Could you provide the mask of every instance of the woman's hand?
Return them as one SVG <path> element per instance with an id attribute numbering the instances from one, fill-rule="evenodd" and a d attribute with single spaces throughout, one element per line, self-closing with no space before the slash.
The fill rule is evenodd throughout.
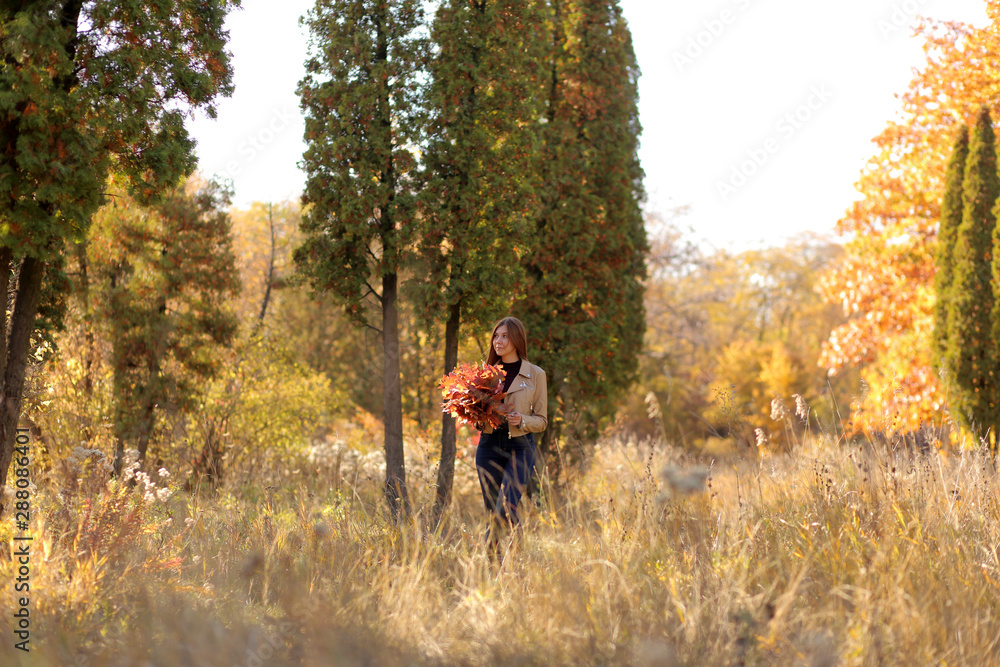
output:
<path id="1" fill-rule="evenodd" d="M 512 426 L 517 426 L 521 424 L 522 420 L 521 416 L 518 412 L 512 411 L 507 417 L 508 424 Z"/>

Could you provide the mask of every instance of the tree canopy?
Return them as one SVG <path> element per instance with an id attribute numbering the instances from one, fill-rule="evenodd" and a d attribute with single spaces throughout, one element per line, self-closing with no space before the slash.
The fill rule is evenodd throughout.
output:
<path id="1" fill-rule="evenodd" d="M 152 4 L 135 0 L 100 2 L 25 0 L 0 7 L 0 198 L 0 274 L 6 287 L 12 269 L 18 276 L 11 321 L 0 355 L 4 362 L 2 411 L 0 418 L 0 486 L 6 480 L 23 391 L 27 352 L 35 325 L 44 275 L 62 262 L 67 242 L 81 241 L 97 208 L 103 203 L 106 179 L 111 171 L 122 175 L 127 192 L 147 204 L 194 169 L 193 143 L 182 124 L 186 110 L 200 108 L 213 115 L 215 97 L 232 92 L 232 79 L 223 20 L 239 0 L 165 0 Z"/>
<path id="2" fill-rule="evenodd" d="M 417 33 L 422 21 L 421 4 L 415 0 L 318 0 L 304 21 L 312 34 L 307 72 L 298 89 L 306 118 L 304 168 L 308 177 L 302 203 L 309 206 L 300 223 L 306 238 L 294 255 L 303 275 L 317 291 L 330 295 L 358 324 L 380 331 L 383 344 L 383 364 L 386 476 L 385 494 L 394 517 L 409 514 L 403 457 L 402 404 L 399 363 L 398 301 L 400 267 L 408 255 L 415 228 L 415 196 L 411 185 L 416 167 L 414 147 L 420 136 L 419 78 L 426 55 L 426 40 Z"/>
<path id="3" fill-rule="evenodd" d="M 992 22 L 981 28 L 958 22 L 923 21 L 916 33 L 923 39 L 926 64 L 917 72 L 901 97 L 902 113 L 874 139 L 876 153 L 863 168 L 856 186 L 862 196 L 838 223 L 837 231 L 849 237 L 843 262 L 824 279 L 824 292 L 830 301 L 841 304 L 850 319 L 832 332 L 824 348 L 823 365 L 835 372 L 859 366 L 868 391 L 854 403 L 852 426 L 863 430 L 916 431 L 922 423 L 940 424 L 944 417 L 945 398 L 933 365 L 934 266 L 947 168 L 958 127 L 974 125 L 981 105 L 986 104 L 994 116 L 1000 109 L 994 93 L 1000 74 L 1000 2 L 989 0 L 986 8 Z"/>
<path id="4" fill-rule="evenodd" d="M 564 432 L 574 438 L 594 434 L 600 421 L 613 413 L 622 391 L 634 381 L 644 330 L 643 283 L 648 246 L 640 205 L 644 198 L 643 174 L 637 155 L 640 130 L 637 105 L 638 69 L 627 24 L 616 0 L 557 0 L 552 3 L 554 13 L 545 122 L 539 130 L 543 144 L 541 210 L 531 233 L 533 244 L 525 257 L 527 277 L 515 310 L 528 329 L 530 359 L 545 369 L 549 378 L 549 423 L 542 435 L 542 450 L 550 450 Z"/>

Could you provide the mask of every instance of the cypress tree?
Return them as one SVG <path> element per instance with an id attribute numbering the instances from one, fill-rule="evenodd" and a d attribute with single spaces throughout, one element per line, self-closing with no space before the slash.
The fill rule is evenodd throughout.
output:
<path id="1" fill-rule="evenodd" d="M 936 369 L 941 377 L 946 394 L 950 393 L 955 370 L 953 362 L 945 355 L 948 348 L 948 304 L 950 300 L 953 276 L 953 256 L 957 233 L 963 217 L 963 184 L 966 161 L 969 153 L 969 128 L 963 124 L 958 132 L 945 176 L 945 191 L 941 208 L 936 259 L 934 320 L 933 345 L 933 356 Z"/>
<path id="2" fill-rule="evenodd" d="M 640 205 L 643 199 L 642 172 L 637 155 L 640 128 L 637 106 L 638 69 L 629 30 L 617 0 L 552 0 L 553 13 L 546 121 L 542 128 L 542 210 L 533 233 L 535 242 L 526 257 L 527 279 L 515 311 L 527 325 L 534 360 L 547 371 L 549 379 L 549 425 L 540 442 L 542 451 L 551 455 L 565 428 L 573 438 L 592 436 L 603 418 L 615 412 L 618 398 L 634 379 L 645 327 L 643 299 L 644 258 L 648 248 Z"/>
<path id="3" fill-rule="evenodd" d="M 521 264 L 521 238 L 527 222 L 534 219 L 536 203 L 534 170 L 537 150 L 536 128 L 542 113 L 546 3 L 540 0 L 447 0 L 438 9 L 430 29 L 435 55 L 430 64 L 430 81 L 427 100 L 430 113 L 425 154 L 425 184 L 420 196 L 421 228 L 420 251 L 425 269 L 420 294 L 422 309 L 430 323 L 445 320 L 444 373 L 452 372 L 457 364 L 460 327 L 463 322 L 483 328 L 510 309 L 514 285 L 523 272 Z M 434 517 L 439 517 L 449 502 L 454 469 L 456 430 L 454 418 L 446 412 L 442 417 L 441 452 Z"/>
<path id="4" fill-rule="evenodd" d="M 425 41 L 415 33 L 423 20 L 420 0 L 319 0 L 303 20 L 312 35 L 306 75 L 297 88 L 305 115 L 305 138 L 307 145 L 302 162 L 307 178 L 302 204 L 309 206 L 300 223 L 307 240 L 295 251 L 295 261 L 313 287 L 341 305 L 357 324 L 380 332 L 383 344 L 384 447 L 386 462 L 385 496 L 394 519 L 409 513 L 403 453 L 398 307 L 399 277 L 402 263 L 412 245 L 415 215 L 415 199 L 412 176 L 416 165 L 412 147 L 417 144 L 421 130 L 418 79 L 425 57 Z"/>
<path id="5" fill-rule="evenodd" d="M 992 325 L 994 301 L 992 282 L 992 247 L 996 220 L 994 209 L 1000 190 L 1000 178 L 997 173 L 995 137 L 988 109 L 984 106 L 980 111 L 971 134 L 963 181 L 963 219 L 957 231 L 953 255 L 952 286 L 947 302 L 948 318 L 946 357 L 954 370 L 953 389 L 950 398 L 952 411 L 961 423 L 983 438 L 996 426 L 995 374 L 996 356 Z"/>

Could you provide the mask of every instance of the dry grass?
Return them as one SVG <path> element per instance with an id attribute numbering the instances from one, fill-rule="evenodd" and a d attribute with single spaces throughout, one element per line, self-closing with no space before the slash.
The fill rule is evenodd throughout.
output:
<path id="1" fill-rule="evenodd" d="M 464 462 L 455 507 L 439 533 L 424 532 L 419 521 L 397 530 L 386 522 L 376 480 L 345 469 L 345 456 L 335 456 L 336 466 L 269 489 L 249 487 L 214 497 L 176 494 L 164 503 L 127 489 L 109 490 L 97 475 L 66 470 L 38 490 L 39 518 L 34 528 L 31 659 L 13 650 L 8 629 L 0 650 L 2 664 L 73 665 L 638 664 L 642 665 L 775 664 L 779 665 L 996 664 L 1000 661 L 1000 488 L 992 460 L 978 453 L 917 455 L 866 446 L 804 445 L 794 454 L 714 464 L 707 490 L 698 493 L 699 476 L 687 474 L 699 463 L 670 448 L 613 440 L 600 443 L 589 469 L 564 492 L 551 491 L 527 516 L 524 529 L 500 564 L 490 559 L 482 544 L 483 518 L 468 464 Z M 428 500 L 432 466 L 425 460 L 414 481 L 414 498 Z M 12 586 L 3 586 L 4 618 L 13 605 Z M 12 563 L 0 560 L 0 580 L 11 581 Z"/>

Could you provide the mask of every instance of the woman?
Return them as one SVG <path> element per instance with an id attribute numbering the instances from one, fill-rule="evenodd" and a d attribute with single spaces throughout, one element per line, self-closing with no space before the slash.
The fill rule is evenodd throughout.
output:
<path id="1" fill-rule="evenodd" d="M 507 423 L 495 429 L 487 425 L 482 430 L 476 454 L 476 463 L 486 509 L 495 517 L 511 525 L 518 524 L 517 507 L 534 469 L 536 452 L 532 434 L 542 432 L 547 426 L 547 392 L 545 371 L 526 360 L 526 331 L 521 321 L 513 317 L 506 317 L 497 322 L 493 328 L 491 346 L 487 359 L 487 364 L 500 366 L 506 373 L 504 381 L 505 403 L 511 410 L 507 417 Z"/>

